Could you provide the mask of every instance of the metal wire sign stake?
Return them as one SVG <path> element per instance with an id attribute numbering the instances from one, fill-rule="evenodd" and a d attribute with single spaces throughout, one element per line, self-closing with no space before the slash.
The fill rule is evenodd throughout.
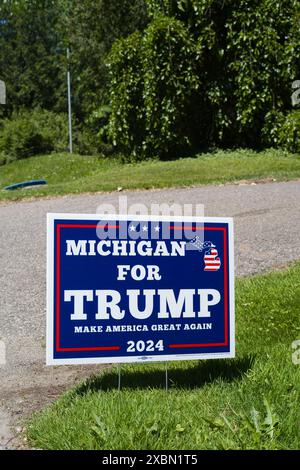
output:
<path id="1" fill-rule="evenodd" d="M 166 361 L 165 366 L 165 390 L 168 391 L 168 384 L 169 386 L 168 381 L 168 364 Z"/>
<path id="2" fill-rule="evenodd" d="M 121 389 L 121 367 L 119 363 L 118 368 L 118 391 L 122 390 Z"/>

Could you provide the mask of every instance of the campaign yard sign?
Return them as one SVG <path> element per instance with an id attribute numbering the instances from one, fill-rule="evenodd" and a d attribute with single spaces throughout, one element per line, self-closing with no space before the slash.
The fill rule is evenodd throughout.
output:
<path id="1" fill-rule="evenodd" d="M 235 346 L 234 325 L 234 274 L 233 223 L 231 218 L 207 218 L 86 215 L 70 214 L 48 214 L 47 235 L 47 365 L 62 364 L 117 363 L 221 358 L 234 357 Z"/>

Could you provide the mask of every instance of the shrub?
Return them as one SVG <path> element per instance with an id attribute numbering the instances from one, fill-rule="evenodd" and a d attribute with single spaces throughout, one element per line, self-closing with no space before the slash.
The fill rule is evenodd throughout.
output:
<path id="1" fill-rule="evenodd" d="M 266 143 L 271 146 L 279 147 L 294 153 L 300 153 L 300 110 L 295 110 L 285 115 L 279 112 L 273 112 L 268 114 L 266 118 L 266 122 L 263 133 Z"/>
<path id="2" fill-rule="evenodd" d="M 50 141 L 53 148 L 52 150 L 56 152 L 63 152 L 67 150 L 69 145 L 68 136 L 68 119 L 67 114 L 63 113 L 56 113 L 44 110 L 35 109 L 31 114 L 31 120 L 36 123 L 45 139 Z"/>
<path id="3" fill-rule="evenodd" d="M 74 136 L 74 151 L 82 155 L 100 155 L 109 156 L 113 154 L 114 150 L 112 145 L 104 141 L 101 135 L 102 127 L 98 132 L 88 127 L 83 125 L 75 129 Z"/>
<path id="4" fill-rule="evenodd" d="M 5 163 L 6 165 L 7 159 L 6 155 L 2 152 L 0 152 L 0 166 L 4 165 Z"/>
<path id="5" fill-rule="evenodd" d="M 118 41 L 112 49 L 109 59 L 109 67 L 111 79 L 111 105 L 112 111 L 109 126 L 109 133 L 114 143 L 124 152 L 138 159 L 156 156 L 160 157 L 168 157 L 185 148 L 191 146 L 191 140 L 190 109 L 192 105 L 194 93 L 198 90 L 200 81 L 196 73 L 196 64 L 199 59 L 196 44 L 190 37 L 183 23 L 176 19 L 163 16 L 157 16 L 145 31 L 143 38 L 139 33 L 135 33 L 124 40 Z"/>
<path id="6" fill-rule="evenodd" d="M 96 135 L 98 140 L 105 144 L 109 144 L 108 127 L 109 117 L 111 113 L 111 107 L 107 105 L 103 105 L 98 108 L 94 110 L 86 120 L 86 126 Z"/>
<path id="7" fill-rule="evenodd" d="M 117 146 L 125 154 L 129 155 L 133 153 L 137 159 L 142 145 L 145 130 L 144 115 L 143 90 L 142 69 L 142 35 L 137 32 L 124 39 L 118 40 L 113 46 L 108 59 L 108 66 L 111 84 L 110 88 L 111 110 L 108 132 L 114 146 Z"/>
<path id="8" fill-rule="evenodd" d="M 18 113 L 13 114 L 11 119 L 2 120 L 2 127 L 0 131 L 0 154 L 5 155 L 7 162 L 21 159 L 40 154 L 44 154 L 54 151 L 66 151 L 68 144 L 68 122 L 66 116 L 43 110 L 37 109 L 33 111 L 24 110 Z"/>
<path id="9" fill-rule="evenodd" d="M 291 82 L 300 75 L 300 2 L 296 0 L 284 0 L 277 2 L 268 0 L 147 0 L 150 22 L 142 33 L 136 33 L 118 42 L 113 46 L 109 59 L 112 110 L 109 127 L 109 132 L 115 144 L 128 155 L 133 154 L 135 158 L 177 156 L 185 149 L 209 147 L 249 146 L 258 149 L 266 138 L 264 126 L 271 126 L 274 110 L 286 116 L 291 108 Z M 295 123 L 295 115 L 291 114 L 282 132 L 290 132 Z M 295 147 L 295 139 L 293 135 L 285 145 Z M 283 137 L 277 136 L 283 142 Z"/>
<path id="10" fill-rule="evenodd" d="M 145 114 L 146 133 L 142 146 L 143 154 L 147 156 L 172 157 L 192 146 L 190 115 L 193 107 L 193 98 L 200 87 L 200 80 L 196 72 L 196 65 L 199 60 L 196 44 L 190 36 L 184 24 L 178 20 L 160 16 L 155 19 L 146 30 L 143 41 L 144 54 L 143 59 L 144 86 L 143 91 Z"/>

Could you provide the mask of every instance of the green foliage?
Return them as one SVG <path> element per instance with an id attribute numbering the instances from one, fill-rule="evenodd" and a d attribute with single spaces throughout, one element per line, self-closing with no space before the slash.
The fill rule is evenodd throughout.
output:
<path id="1" fill-rule="evenodd" d="M 0 76 L 7 84 L 7 105 L 1 108 L 1 112 L 7 115 L 23 107 L 31 108 L 40 107 L 57 111 L 67 110 L 65 94 L 65 70 L 63 61 L 57 51 L 63 38 L 60 23 L 63 2 L 50 0 L 33 0 L 29 1 L 23 0 L 13 0 L 0 3 L 0 17 L 2 21 L 0 25 Z"/>
<path id="2" fill-rule="evenodd" d="M 236 130 L 241 136 L 241 141 L 247 145 L 251 143 L 257 146 L 260 142 L 261 131 L 265 115 L 272 110 L 283 110 L 290 107 L 291 83 L 294 78 L 293 73 L 300 73 L 299 62 L 300 56 L 295 57 L 296 49 L 290 45 L 295 41 L 295 28 L 298 23 L 299 3 L 295 0 L 285 0 L 277 3 L 272 0 L 255 1 L 249 0 L 241 0 L 240 7 L 226 23 L 227 39 L 228 67 L 234 79 L 232 91 L 235 99 L 236 119 L 237 123 Z"/>
<path id="3" fill-rule="evenodd" d="M 111 107 L 107 105 L 103 105 L 98 108 L 94 110 L 86 121 L 86 124 L 91 131 L 95 134 L 98 141 L 104 144 L 109 144 L 108 127 L 109 119 L 111 112 Z"/>
<path id="4" fill-rule="evenodd" d="M 279 131 L 279 136 L 278 141 L 280 146 L 285 149 L 291 151 L 295 153 L 300 153 L 300 110 L 294 110 L 287 115 Z"/>
<path id="5" fill-rule="evenodd" d="M 1 151 L 0 154 L 0 166 L 5 165 L 7 161 L 7 157 L 4 152 Z"/>
<path id="6" fill-rule="evenodd" d="M 114 150 L 112 145 L 108 136 L 108 123 L 111 112 L 111 107 L 107 105 L 102 105 L 94 110 L 85 121 L 84 125 L 78 125 L 75 134 L 75 151 L 83 155 L 111 155 Z"/>
<path id="7" fill-rule="evenodd" d="M 197 75 L 195 63 L 200 59 L 195 42 L 189 36 L 183 23 L 177 20 L 163 16 L 157 16 L 145 31 L 144 36 L 135 33 L 125 40 L 120 41 L 113 46 L 109 59 L 109 68 L 111 76 L 111 100 L 112 112 L 109 130 L 115 145 L 119 145 L 125 153 L 133 155 L 136 159 L 154 156 L 165 157 L 172 155 L 176 152 L 190 147 L 192 142 L 191 133 L 192 127 L 188 121 L 195 92 L 199 89 L 200 81 Z"/>
<path id="8" fill-rule="evenodd" d="M 143 158 L 150 154 L 162 157 L 178 154 L 186 145 L 198 149 L 207 146 L 248 146 L 259 149 L 265 139 L 264 130 L 271 113 L 278 112 L 287 113 L 291 108 L 291 84 L 300 74 L 300 5 L 297 0 L 285 0 L 278 2 L 266 0 L 147 0 L 148 9 L 151 22 L 144 31 L 133 54 L 134 40 L 118 43 L 118 55 L 125 58 L 132 52 L 129 69 L 125 60 L 119 62 L 120 67 L 110 68 L 112 108 L 111 133 L 116 144 L 129 154 Z M 110 60 L 114 64 L 116 58 L 113 52 Z M 130 113 L 126 103 L 132 106 Z M 121 136 L 125 129 L 126 138 Z M 118 88 L 123 90 L 119 95 Z"/>
<path id="9" fill-rule="evenodd" d="M 109 124 L 109 134 L 114 145 L 117 146 L 126 153 L 134 152 L 135 148 L 139 149 L 143 140 L 143 134 L 145 127 L 145 122 L 143 98 L 143 84 L 142 73 L 143 51 L 142 38 L 140 33 L 136 32 L 127 38 L 117 41 L 113 46 L 108 59 L 108 66 L 110 75 L 111 89 L 110 93 L 111 101 L 111 116 Z"/>
<path id="10" fill-rule="evenodd" d="M 4 120 L 0 129 L 0 155 L 2 155 L 2 163 L 18 160 L 39 154 L 57 151 L 57 152 L 66 150 L 68 145 L 68 139 L 67 116 L 62 114 L 58 114 L 48 111 L 36 109 L 34 112 L 24 111 L 13 114 L 12 118 Z"/>
<path id="11" fill-rule="evenodd" d="M 265 142 L 271 146 L 283 148 L 294 153 L 300 153 L 300 110 L 294 110 L 285 115 L 279 112 L 271 112 L 266 117 L 266 124 L 263 130 L 263 134 L 265 137 Z"/>
<path id="12" fill-rule="evenodd" d="M 68 42 L 72 52 L 71 57 L 71 63 L 73 82 L 74 109 L 79 119 L 85 119 L 95 110 L 109 101 L 108 94 L 108 77 L 106 63 L 106 57 L 116 39 L 124 38 L 136 31 L 141 30 L 146 26 L 148 20 L 145 0 L 85 0 L 73 1 L 67 18 Z"/>
<path id="13" fill-rule="evenodd" d="M 85 125 L 77 126 L 77 127 L 74 133 L 74 151 L 81 155 L 100 155 L 109 156 L 113 154 L 114 150 L 112 145 L 106 141 L 106 126 L 101 127 L 98 132 Z"/>
<path id="14" fill-rule="evenodd" d="M 189 35 L 183 23 L 177 20 L 162 16 L 158 16 L 152 22 L 145 32 L 143 40 L 143 94 L 145 118 L 145 135 L 142 145 L 142 154 L 147 156 L 156 155 L 162 157 L 169 157 L 192 146 L 191 131 L 192 127 L 189 121 L 191 112 L 194 95 L 200 87 L 200 80 L 196 72 L 196 64 L 200 58 L 195 43 Z"/>
<path id="15" fill-rule="evenodd" d="M 279 133 L 285 120 L 285 116 L 283 112 L 276 110 L 272 110 L 266 114 L 265 118 L 265 122 L 262 131 L 262 137 L 263 143 L 267 146 L 276 148 L 280 147 L 279 138 Z"/>
<path id="16" fill-rule="evenodd" d="M 96 151 L 99 143 L 108 145 L 110 138 L 118 149 L 134 159 L 153 157 L 168 158 L 189 152 L 218 147 L 250 147 L 258 149 L 267 141 L 281 142 L 287 148 L 298 149 L 290 135 L 295 115 L 280 129 L 288 133 L 288 137 L 279 136 L 271 121 L 277 113 L 288 116 L 291 110 L 291 83 L 300 77 L 300 2 L 295 0 L 92 0 L 12 0 L 0 3 L 0 76 L 7 84 L 7 106 L 0 106 L 0 119 L 22 108 L 31 109 L 38 107 L 60 113 L 67 111 L 66 72 L 68 65 L 71 69 L 73 111 L 80 128 L 79 147 Z M 101 118 L 96 117 L 100 107 L 111 104 L 112 112 Z M 71 61 L 67 64 L 66 47 L 71 49 Z M 269 127 L 271 135 L 265 135 Z"/>
<path id="17" fill-rule="evenodd" d="M 145 0 L 138 0 L 11 0 L 6 2 L 0 1 L 0 77 L 7 83 L 7 107 L 0 107 L 0 117 L 4 112 L 6 116 L 23 107 L 30 108 L 40 107 L 58 112 L 67 111 L 66 76 L 67 65 L 66 50 L 68 46 L 71 51 L 70 62 L 72 81 L 73 110 L 82 123 L 91 112 L 102 104 L 107 102 L 107 72 L 105 64 L 106 56 L 115 40 L 128 35 L 139 29 L 143 29 L 148 20 Z"/>

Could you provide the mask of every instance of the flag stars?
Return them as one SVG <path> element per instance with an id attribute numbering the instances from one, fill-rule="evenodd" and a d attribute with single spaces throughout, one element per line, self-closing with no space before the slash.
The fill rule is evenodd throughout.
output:
<path id="1" fill-rule="evenodd" d="M 129 226 L 129 232 L 136 232 L 137 230 L 137 226 L 132 224 L 130 225 Z M 148 227 L 145 223 L 144 225 L 141 225 L 141 231 L 145 233 L 149 232 L 148 231 Z M 154 231 L 154 232 L 159 233 L 160 231 L 160 227 L 158 224 L 153 227 Z"/>

